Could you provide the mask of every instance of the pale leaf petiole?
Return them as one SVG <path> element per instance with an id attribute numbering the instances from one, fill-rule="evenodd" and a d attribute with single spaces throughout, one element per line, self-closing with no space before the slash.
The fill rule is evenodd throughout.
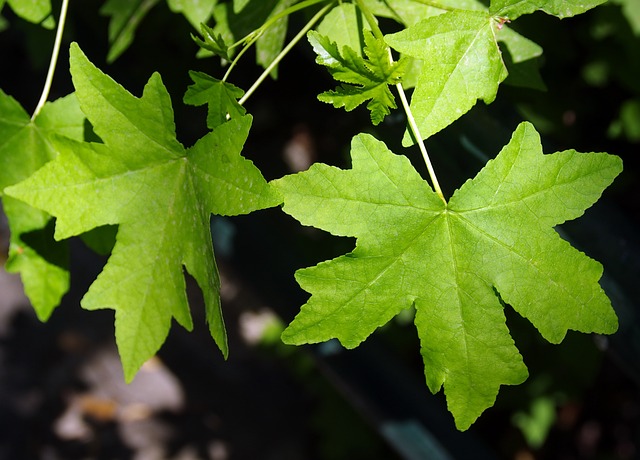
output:
<path id="1" fill-rule="evenodd" d="M 401 83 L 397 83 L 396 86 L 397 90 L 407 117 L 408 122 L 424 160 L 435 191 L 445 204 L 446 206 L 447 203 L 438 181 L 437 177 L 418 127 L 405 94 Z"/>
<path id="2" fill-rule="evenodd" d="M 63 0 L 62 3 L 60 15 L 53 49 L 49 67 L 42 94 L 31 118 L 32 122 L 37 117 L 48 98 L 56 66 L 60 48 L 65 24 L 69 1 L 70 0 Z"/>

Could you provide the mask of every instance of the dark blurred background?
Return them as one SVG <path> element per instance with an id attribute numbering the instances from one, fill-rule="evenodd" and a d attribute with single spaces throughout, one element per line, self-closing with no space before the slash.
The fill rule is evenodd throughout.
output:
<path id="1" fill-rule="evenodd" d="M 80 299 L 107 259 L 88 250 L 80 240 L 72 242 L 72 288 L 47 324 L 40 324 L 21 293 L 20 280 L 3 272 L 0 281 L 0 459 L 479 459 L 640 459 L 640 284 L 638 156 L 640 152 L 640 11 L 635 0 L 617 0 L 575 18 L 561 20 L 539 13 L 519 18 L 512 27 L 545 48 L 539 65 L 546 91 L 502 84 L 496 101 L 488 107 L 480 102 L 471 112 L 426 142 L 447 196 L 504 146 L 519 121 L 531 120 L 542 135 L 546 153 L 566 149 L 610 152 L 622 157 L 626 168 L 597 204 L 581 218 L 558 229 L 565 238 L 606 267 L 602 282 L 620 318 L 620 331 L 611 337 L 570 333 L 561 345 L 548 345 L 531 325 L 507 308 L 508 325 L 531 373 L 524 385 L 502 388 L 496 403 L 464 434 L 456 431 L 442 394 L 431 395 L 425 385 L 417 338 L 410 313 L 389 323 L 355 350 L 347 351 L 332 342 L 312 347 L 287 347 L 277 337 L 308 297 L 293 280 L 294 271 L 350 251 L 355 241 L 301 226 L 276 208 L 237 218 L 212 218 L 212 228 L 223 285 L 223 306 L 230 336 L 230 357 L 225 363 L 206 330 L 200 293 L 189 281 L 196 331 L 189 333 L 175 326 L 157 358 L 144 367 L 132 385 L 124 385 L 114 344 L 112 311 L 86 312 L 79 307 Z M 326 71 L 315 64 L 311 48 L 303 41 L 281 64 L 277 81 L 267 80 L 245 105 L 255 122 L 243 155 L 253 160 L 270 180 L 320 161 L 347 168 L 350 137 L 364 130 L 384 139 L 395 153 L 407 153 L 419 171 L 425 172 L 415 151 L 400 147 L 405 119 L 395 113 L 374 130 L 364 107 L 348 114 L 317 101 L 317 94 L 335 86 Z M 77 41 L 92 62 L 137 96 L 152 72 L 159 71 L 173 99 L 179 141 L 188 146 L 206 133 L 205 108 L 186 107 L 180 100 L 190 82 L 187 70 L 199 70 L 220 78 L 225 72 L 218 59 L 197 59 L 192 26 L 160 1 L 141 22 L 132 46 L 112 64 L 106 63 L 108 18 L 98 14 L 102 1 L 72 2 L 50 101 L 73 91 L 66 66 L 69 41 Z M 0 37 L 0 87 L 31 112 L 38 101 L 47 69 L 55 32 L 20 20 L 5 6 Z M 248 55 L 229 80 L 246 91 L 261 72 Z M 303 14 L 292 18 L 290 37 L 306 23 Z M 2 225 L 2 245 L 6 250 L 7 228 Z"/>

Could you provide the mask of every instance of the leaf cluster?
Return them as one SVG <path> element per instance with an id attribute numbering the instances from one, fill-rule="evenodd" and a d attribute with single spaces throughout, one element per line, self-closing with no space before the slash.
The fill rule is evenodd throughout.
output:
<path id="1" fill-rule="evenodd" d="M 189 330 L 193 327 L 185 286 L 185 272 L 195 279 L 203 294 L 209 333 L 226 358 L 228 351 L 210 223 L 210 215 L 235 216 L 278 205 L 301 223 L 357 240 L 352 252 L 295 273 L 299 285 L 312 296 L 281 336 L 284 342 L 298 345 L 336 339 L 351 349 L 404 310 L 413 309 L 427 385 L 434 394 L 443 387 L 458 429 L 467 429 L 485 409 L 493 405 L 501 385 L 521 384 L 529 373 L 507 327 L 504 311 L 507 304 L 531 322 L 548 342 L 559 343 L 570 330 L 611 334 L 617 329 L 617 318 L 599 282 L 603 267 L 560 238 L 554 227 L 583 215 L 622 170 L 620 158 L 604 153 L 580 153 L 572 150 L 543 155 L 541 140 L 532 123 L 521 123 L 506 146 L 448 199 L 441 192 L 423 141 L 460 118 L 480 100 L 491 104 L 502 83 L 544 89 L 537 67 L 542 48 L 510 28 L 510 22 L 537 11 L 562 18 L 582 13 L 605 1 L 492 0 L 488 6 L 476 0 L 356 0 L 349 2 L 278 0 L 166 0 L 169 10 L 182 14 L 202 37 L 192 36 L 201 56 L 218 55 L 230 68 L 221 80 L 196 70 L 182 101 L 189 106 L 207 106 L 207 133 L 188 148 L 177 139 L 171 97 L 158 73 L 153 73 L 138 98 L 96 67 L 75 43 L 71 44 L 69 65 L 75 93 L 50 103 L 30 118 L 18 102 L 0 90 L 0 191 L 12 231 L 8 270 L 21 273 L 26 291 L 40 319 L 47 320 L 70 285 L 64 240 L 77 235 L 93 241 L 116 230 L 115 244 L 102 245 L 110 255 L 107 263 L 80 303 L 85 310 L 114 309 L 116 338 L 127 381 L 164 344 L 173 320 Z M 254 164 L 241 155 L 253 121 L 243 103 L 268 75 L 276 77 L 279 60 L 305 35 L 317 60 L 339 85 L 318 95 L 319 100 L 350 112 L 365 104 L 375 127 L 401 105 L 408 121 L 403 145 L 418 144 L 427 164 L 431 187 L 404 155 L 397 155 L 371 134 L 356 134 L 351 145 L 352 169 L 341 169 L 318 163 L 305 171 L 268 182 Z M 109 18 L 107 62 L 115 61 L 133 42 L 136 29 L 159 0 L 106 0 L 99 12 Z M 247 92 L 227 81 L 236 62 L 255 45 L 255 61 L 265 71 Z M 52 21 L 49 0 L 24 3 L 6 0 L 18 16 L 45 25 Z M 311 19 L 285 47 L 290 15 L 309 10 Z M 381 18 L 394 20 L 401 30 L 384 34 Z M 93 139 L 85 137 L 85 124 L 92 126 Z"/>

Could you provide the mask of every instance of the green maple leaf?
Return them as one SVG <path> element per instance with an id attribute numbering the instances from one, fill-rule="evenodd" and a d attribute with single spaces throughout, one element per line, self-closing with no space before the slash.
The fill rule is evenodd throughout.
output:
<path id="1" fill-rule="evenodd" d="M 439 15 L 452 10 L 467 10 L 486 11 L 487 7 L 480 0 L 441 0 L 434 2 L 417 0 L 363 0 L 365 5 L 374 15 L 393 19 L 402 24 L 408 27 L 413 25 L 428 17 Z"/>
<path id="2" fill-rule="evenodd" d="M 32 0 L 28 1 L 22 0 L 7 0 L 6 2 L 12 9 L 15 14 L 23 19 L 33 23 L 41 23 L 43 27 L 50 29 L 56 24 L 51 16 L 51 0 Z M 0 1 L 0 10 L 1 10 L 5 2 L 4 0 Z"/>
<path id="3" fill-rule="evenodd" d="M 134 39 L 136 30 L 146 15 L 160 0 L 108 0 L 100 9 L 100 14 L 110 17 L 108 33 L 110 48 L 107 57 L 107 62 L 113 62 L 130 46 Z"/>
<path id="4" fill-rule="evenodd" d="M 505 82 L 514 85 L 532 87 L 538 89 L 544 89 L 535 60 L 542 54 L 542 49 L 536 44 L 504 25 L 503 19 L 498 19 L 498 26 L 495 35 L 496 40 L 505 44 L 509 52 L 503 59 L 510 78 Z M 488 8 L 482 3 L 475 0 L 449 0 L 439 3 L 441 7 L 434 3 L 425 4 L 411 0 L 364 0 L 367 7 L 377 16 L 390 18 L 410 28 L 426 18 L 439 16 L 452 9 L 474 11 L 478 13 L 488 13 Z M 404 89 L 415 86 L 420 75 L 431 71 L 433 61 L 442 57 L 433 53 L 426 62 L 421 59 L 413 58 L 403 79 Z M 460 95 L 456 93 L 448 93 L 441 96 L 454 100 Z M 439 21 L 435 18 L 430 24 L 434 24 Z M 447 111 L 443 109 L 443 115 L 447 116 Z M 426 65 L 426 70 L 421 67 Z M 476 102 L 473 98 L 472 105 Z M 452 120 L 457 118 L 457 115 Z"/>
<path id="5" fill-rule="evenodd" d="M 227 116 L 230 118 L 236 118 L 245 115 L 246 111 L 243 106 L 238 103 L 238 99 L 242 97 L 244 93 L 243 90 L 229 83 L 221 81 L 201 72 L 190 71 L 189 74 L 194 82 L 188 89 L 184 97 L 184 102 L 191 105 L 198 106 L 207 104 L 208 108 L 207 125 L 211 130 L 227 121 Z"/>
<path id="6" fill-rule="evenodd" d="M 520 16 L 539 10 L 543 11 L 548 14 L 562 18 L 571 17 L 585 12 L 593 8 L 606 2 L 608 0 L 492 0 L 490 6 L 491 13 L 498 16 L 503 16 L 513 20 Z"/>
<path id="7" fill-rule="evenodd" d="M 543 156 L 538 134 L 530 124 L 521 124 L 508 144 L 475 178 L 466 182 L 445 205 L 413 168 L 406 157 L 393 155 L 383 143 L 366 134 L 354 137 L 351 151 L 353 168 L 349 171 L 316 163 L 307 171 L 273 182 L 284 198 L 284 210 L 305 225 L 315 226 L 336 235 L 358 237 L 354 252 L 295 273 L 300 286 L 313 295 L 281 336 L 289 344 L 314 343 L 336 338 L 347 348 L 354 348 L 403 309 L 416 306 L 415 323 L 419 334 L 428 387 L 435 393 L 444 385 L 449 408 L 459 429 L 467 429 L 496 398 L 500 385 L 522 383 L 528 372 L 505 324 L 502 300 L 532 322 L 546 340 L 558 344 L 569 329 L 585 332 L 614 333 L 618 320 L 598 282 L 603 268 L 560 238 L 552 227 L 577 216 L 594 203 L 621 170 L 620 158 L 602 153 L 581 154 L 571 150 Z"/>
<path id="8" fill-rule="evenodd" d="M 7 196 L 3 196 L 3 207 L 8 220 L 11 233 L 9 257 L 6 263 L 6 271 L 20 273 L 25 292 L 41 321 L 47 320 L 69 287 L 69 274 L 67 268 L 68 251 L 64 243 L 53 244 L 53 232 L 48 214 Z M 49 138 L 56 133 L 82 141 L 84 118 L 75 96 L 71 95 L 45 104 L 33 121 L 17 101 L 0 90 L 0 190 L 24 180 L 57 155 Z"/>
<path id="9" fill-rule="evenodd" d="M 213 9 L 217 2 L 217 0 L 167 0 L 167 3 L 171 11 L 177 13 L 182 13 L 194 28 L 198 29 L 202 23 L 206 23 L 211 16 Z"/>
<path id="10" fill-rule="evenodd" d="M 119 225 L 115 246 L 105 267 L 82 300 L 82 306 L 90 310 L 108 308 L 115 310 L 116 339 L 122 359 L 126 379 L 130 381 L 140 366 L 157 351 L 167 336 L 173 318 L 188 330 L 193 326 L 186 295 L 183 267 L 195 278 L 203 293 L 210 333 L 225 356 L 228 352 L 225 331 L 220 308 L 219 284 L 210 231 L 210 214 L 237 215 L 277 204 L 278 200 L 256 167 L 239 155 L 252 121 L 249 116 L 232 119 L 202 138 L 191 148 L 185 149 L 176 139 L 170 98 L 158 74 L 151 75 L 141 98 L 136 98 L 90 63 L 76 44 L 72 44 L 70 55 L 71 72 L 80 106 L 104 143 L 82 143 L 62 138 L 55 141 L 59 156 L 25 181 L 6 189 L 7 193 L 57 217 L 55 238 L 62 239 L 105 225 Z"/>
<path id="11" fill-rule="evenodd" d="M 471 109 L 478 99 L 482 99 L 486 104 L 492 102 L 496 97 L 499 84 L 507 77 L 507 71 L 500 52 L 495 34 L 499 24 L 485 11 L 453 11 L 444 14 L 428 18 L 400 32 L 385 36 L 386 42 L 399 52 L 424 61 L 411 102 L 411 109 L 424 140 L 439 131 Z M 413 142 L 408 131 L 403 140 L 403 145 L 411 145 Z"/>
<path id="12" fill-rule="evenodd" d="M 200 38 L 192 34 L 191 37 L 202 50 L 210 52 L 226 61 L 231 61 L 229 47 L 225 42 L 222 34 L 216 33 L 214 29 L 203 23 L 200 26 L 201 32 L 203 39 Z"/>
<path id="13" fill-rule="evenodd" d="M 316 29 L 317 33 L 323 36 L 328 37 L 337 45 L 338 49 L 348 46 L 359 56 L 363 54 L 364 42 L 363 28 L 370 31 L 370 27 L 359 8 L 353 3 L 340 3 L 325 15 Z"/>
<path id="14" fill-rule="evenodd" d="M 313 31 L 308 32 L 308 39 L 317 55 L 316 62 L 327 67 L 332 76 L 337 80 L 345 83 L 333 90 L 325 92 L 317 96 L 320 101 L 331 103 L 335 108 L 342 107 L 349 112 L 368 100 L 367 107 L 370 111 L 373 124 L 379 124 L 392 108 L 396 108 L 395 99 L 388 86 L 398 83 L 404 73 L 405 61 L 401 60 L 392 64 L 390 63 L 387 48 L 384 43 L 376 39 L 370 31 L 364 30 L 365 51 L 366 59 L 362 58 L 358 53 L 348 46 L 343 46 L 341 52 L 336 44 L 327 37 Z"/>

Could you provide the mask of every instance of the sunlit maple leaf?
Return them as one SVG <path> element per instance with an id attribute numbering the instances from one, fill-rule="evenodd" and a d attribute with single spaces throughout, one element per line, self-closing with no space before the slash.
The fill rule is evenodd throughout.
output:
<path id="1" fill-rule="evenodd" d="M 40 320 L 46 321 L 69 288 L 68 251 L 66 243 L 54 243 L 51 216 L 11 197 L 3 196 L 3 209 L 7 217 L 11 233 L 9 255 L 5 267 L 9 272 L 20 273 L 25 292 Z M 74 94 L 51 102 L 47 102 L 33 120 L 17 101 L 0 90 L 0 173 L 0 191 L 25 179 L 57 155 L 50 140 L 54 134 L 82 140 L 85 120 Z"/>
<path id="2" fill-rule="evenodd" d="M 453 11 L 440 15 L 430 17 L 400 32 L 385 36 L 386 42 L 393 48 L 401 53 L 423 61 L 421 72 L 411 99 L 411 108 L 423 140 L 443 129 L 469 110 L 481 99 L 486 103 L 492 102 L 496 97 L 499 85 L 508 75 L 496 38 L 497 22 L 485 11 Z M 411 145 L 413 141 L 407 132 L 403 140 L 403 145 Z"/>
<path id="3" fill-rule="evenodd" d="M 90 310 L 108 308 L 115 309 L 116 339 L 123 363 L 126 379 L 131 380 L 140 366 L 157 351 L 166 338 L 173 318 L 190 330 L 192 323 L 185 288 L 184 268 L 197 282 L 203 293 L 208 324 L 212 336 L 224 355 L 228 353 L 225 330 L 220 307 L 219 284 L 210 231 L 210 214 L 237 215 L 277 204 L 278 200 L 256 167 L 239 155 L 251 125 L 250 116 L 234 118 L 203 137 L 192 147 L 185 149 L 176 139 L 170 98 L 158 74 L 152 75 L 140 98 L 136 98 L 90 63 L 77 45 L 73 44 L 70 51 L 71 73 L 80 105 L 103 143 L 83 143 L 61 138 L 54 141 L 59 156 L 25 181 L 5 190 L 8 194 L 46 211 L 57 218 L 54 237 L 62 239 L 105 225 L 118 225 L 116 244 L 105 267 L 82 300 L 82 306 Z"/>
<path id="4" fill-rule="evenodd" d="M 493 14 L 506 17 L 510 19 L 515 19 L 520 16 L 539 10 L 543 11 L 548 14 L 562 18 L 571 17 L 585 12 L 597 6 L 606 2 L 608 0 L 492 0 L 490 4 L 490 12 Z"/>
<path id="5" fill-rule="evenodd" d="M 532 126 L 526 123 L 519 126 L 508 145 L 471 180 L 467 181 L 445 204 L 414 169 L 406 157 L 395 155 L 370 135 L 357 135 L 352 142 L 352 170 L 343 170 L 321 164 L 313 165 L 310 170 L 277 180 L 274 184 L 284 197 L 284 210 L 305 225 L 318 227 L 336 235 L 357 237 L 356 247 L 351 253 L 295 273 L 300 286 L 313 295 L 281 336 L 290 344 L 314 343 L 336 338 L 345 346 L 352 349 L 405 308 L 416 306 L 415 322 L 420 340 L 427 384 L 435 394 L 443 385 L 449 406 L 458 427 L 466 430 L 495 399 L 501 384 L 521 384 L 528 372 L 505 324 L 504 301 L 531 322 L 549 342 L 559 343 L 570 329 L 585 332 L 614 333 L 618 319 L 598 282 L 602 274 L 602 266 L 574 248 L 554 231 L 556 225 L 579 216 L 594 203 L 621 170 L 620 158 L 603 153 L 582 153 L 567 151 L 543 155 L 539 137 Z"/>

